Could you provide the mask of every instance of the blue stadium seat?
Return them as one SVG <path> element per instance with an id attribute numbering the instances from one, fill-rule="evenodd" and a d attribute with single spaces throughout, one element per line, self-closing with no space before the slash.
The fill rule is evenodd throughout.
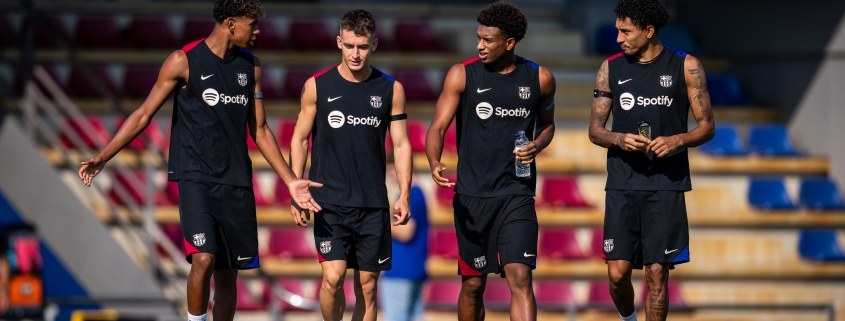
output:
<path id="1" fill-rule="evenodd" d="M 787 192 L 783 181 L 779 178 L 757 178 L 751 180 L 748 194 L 748 198 L 751 205 L 757 208 L 765 210 L 786 210 L 797 209 Z"/>
<path id="2" fill-rule="evenodd" d="M 795 148 L 784 126 L 780 124 L 772 124 L 770 125 L 763 125 L 753 126 L 750 130 L 749 139 L 749 143 L 751 151 L 766 156 L 798 156 L 803 154 Z"/>
<path id="3" fill-rule="evenodd" d="M 748 105 L 753 104 L 753 101 L 747 98 L 744 94 L 738 78 L 734 74 L 726 73 L 712 73 L 707 75 L 707 84 L 712 105 Z"/>
<path id="4" fill-rule="evenodd" d="M 686 26 L 674 24 L 669 24 L 659 29 L 659 36 L 661 43 L 665 44 L 669 46 L 697 56 L 702 52 L 693 39 L 691 32 Z"/>
<path id="5" fill-rule="evenodd" d="M 597 29 L 596 46 L 597 46 L 596 50 L 598 54 L 615 54 L 622 51 L 620 47 L 616 40 L 618 33 L 614 23 L 602 25 Z"/>
<path id="6" fill-rule="evenodd" d="M 845 210 L 845 203 L 835 182 L 827 178 L 804 178 L 801 183 L 799 195 L 799 202 L 802 206 L 817 210 Z"/>
<path id="7" fill-rule="evenodd" d="M 717 125 L 715 129 L 715 135 L 712 140 L 699 147 L 699 150 L 708 154 L 716 156 L 743 156 L 747 154 L 747 150 L 738 135 L 735 127 L 731 125 Z"/>
<path id="8" fill-rule="evenodd" d="M 820 229 L 816 230 L 802 230 L 799 239 L 799 252 L 802 258 L 812 261 L 845 261 L 845 256 L 837 241 L 835 229 Z"/>

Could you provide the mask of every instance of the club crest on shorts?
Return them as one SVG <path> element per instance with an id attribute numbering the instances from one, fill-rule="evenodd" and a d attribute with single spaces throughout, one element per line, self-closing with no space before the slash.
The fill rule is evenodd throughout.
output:
<path id="1" fill-rule="evenodd" d="M 614 244 L 613 239 L 605 239 L 604 242 L 604 251 L 606 252 L 610 252 L 613 250 L 614 246 Z"/>
<path id="2" fill-rule="evenodd" d="M 320 251 L 322 254 L 326 254 L 331 251 L 331 241 L 321 241 L 320 244 Z"/>
<path id="3" fill-rule="evenodd" d="M 371 96 L 371 98 L 370 103 L 373 108 L 380 108 L 382 105 L 382 97 L 380 96 Z"/>
<path id="4" fill-rule="evenodd" d="M 243 73 L 239 73 L 238 76 L 238 83 L 242 86 L 246 86 L 248 82 L 247 78 L 247 74 Z"/>
<path id="5" fill-rule="evenodd" d="M 519 97 L 522 99 L 526 100 L 530 98 L 530 87 L 519 87 Z"/>
<path id="6" fill-rule="evenodd" d="M 485 256 L 481 256 L 474 259 L 474 266 L 478 269 L 480 269 L 486 266 L 487 261 Z"/>
<path id="7" fill-rule="evenodd" d="M 667 75 L 664 75 L 660 76 L 660 82 L 661 86 L 669 88 L 672 84 L 672 76 Z"/>
<path id="8" fill-rule="evenodd" d="M 205 244 L 206 240 L 204 233 L 193 234 L 193 244 L 196 246 L 201 246 Z"/>

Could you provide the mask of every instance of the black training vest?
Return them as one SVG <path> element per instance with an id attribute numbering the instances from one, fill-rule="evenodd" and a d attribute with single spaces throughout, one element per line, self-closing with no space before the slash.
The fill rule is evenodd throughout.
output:
<path id="1" fill-rule="evenodd" d="M 212 53 L 203 39 L 183 46 L 189 65 L 189 77 L 186 88 L 176 88 L 172 119 L 171 138 L 168 166 L 168 179 L 174 181 L 189 179 L 236 186 L 252 186 L 252 168 L 246 145 L 248 112 L 253 103 L 254 81 L 254 55 L 243 49 L 236 50 L 232 56 L 226 59 L 222 59 Z"/>
<path id="2" fill-rule="evenodd" d="M 389 208 L 385 181 L 386 167 L 385 150 L 385 139 L 390 123 L 393 94 L 394 78 L 374 68 L 367 80 L 360 82 L 352 82 L 342 78 L 336 65 L 328 69 L 314 75 L 317 94 L 317 109 L 312 135 L 313 140 L 312 157 L 309 179 L 324 184 L 323 188 L 312 188 L 311 193 L 317 202 L 350 207 Z"/>
<path id="3" fill-rule="evenodd" d="M 476 197 L 492 197 L 506 195 L 534 195 L 536 183 L 536 165 L 531 163 L 531 176 L 526 178 L 518 178 L 515 173 L 514 136 L 518 131 L 525 131 L 526 136 L 533 142 L 536 116 L 540 109 L 538 105 L 542 96 L 539 79 L 539 65 L 518 56 L 515 69 L 507 74 L 502 74 L 485 65 L 478 57 L 463 62 L 466 78 L 465 87 L 457 114 L 457 135 L 458 157 L 456 193 Z"/>
<path id="4" fill-rule="evenodd" d="M 612 112 L 613 117 L 612 132 L 638 134 L 638 122 L 649 121 L 651 129 L 651 139 L 679 134 L 688 132 L 688 114 L 690 106 L 684 74 L 685 52 L 665 46 L 664 49 L 652 63 L 642 64 L 631 58 L 620 53 L 608 58 L 608 80 L 613 97 Z M 618 147 L 608 148 L 607 159 L 607 167 L 608 173 L 606 189 L 655 191 L 664 190 L 689 191 L 691 187 L 687 148 L 680 148 L 671 154 L 662 158 L 655 157 L 654 153 L 634 152 L 625 151 Z"/>

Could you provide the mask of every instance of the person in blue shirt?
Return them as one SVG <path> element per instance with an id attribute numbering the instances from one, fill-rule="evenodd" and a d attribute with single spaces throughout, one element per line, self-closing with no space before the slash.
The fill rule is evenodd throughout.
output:
<path id="1" fill-rule="evenodd" d="M 381 297 L 381 308 L 387 321 L 417 321 L 423 319 L 424 306 L 422 298 L 422 286 L 427 277 L 425 268 L 426 264 L 429 228 L 425 196 L 420 187 L 415 185 L 411 188 L 410 207 L 413 216 L 406 225 L 391 226 L 393 254 L 393 265 L 391 270 L 386 271 L 382 274 L 379 284 L 381 289 L 377 292 Z"/>

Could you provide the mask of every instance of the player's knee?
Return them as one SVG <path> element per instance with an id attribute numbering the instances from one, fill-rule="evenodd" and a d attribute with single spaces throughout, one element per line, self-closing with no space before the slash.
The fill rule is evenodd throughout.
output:
<path id="1" fill-rule="evenodd" d="M 522 264 L 516 264 L 513 266 L 509 265 L 509 269 L 506 273 L 509 286 L 512 293 L 526 293 L 531 291 L 532 283 L 532 279 L 530 267 L 526 265 Z"/>
<path id="2" fill-rule="evenodd" d="M 207 253 L 193 253 L 191 256 L 192 269 L 196 269 L 203 272 L 207 271 L 211 271 L 213 268 L 215 259 L 213 254 Z"/>
<path id="3" fill-rule="evenodd" d="M 646 276 L 650 281 L 655 282 L 662 282 L 665 278 L 666 272 L 667 272 L 665 264 L 655 263 L 647 266 L 645 270 L 646 272 Z"/>
<path id="4" fill-rule="evenodd" d="M 476 297 L 480 297 L 483 295 L 485 286 L 485 280 L 479 277 L 475 277 L 473 278 L 468 278 L 462 282 L 461 294 L 467 296 Z"/>
<path id="5" fill-rule="evenodd" d="M 332 293 L 341 289 L 345 280 L 345 274 L 334 274 L 328 273 L 323 276 L 322 289 L 328 291 Z"/>
<path id="6" fill-rule="evenodd" d="M 617 267 L 615 268 L 609 268 L 608 273 L 609 279 L 611 286 L 615 287 L 621 283 L 626 282 L 630 282 L 631 275 L 631 271 L 627 269 Z"/>

